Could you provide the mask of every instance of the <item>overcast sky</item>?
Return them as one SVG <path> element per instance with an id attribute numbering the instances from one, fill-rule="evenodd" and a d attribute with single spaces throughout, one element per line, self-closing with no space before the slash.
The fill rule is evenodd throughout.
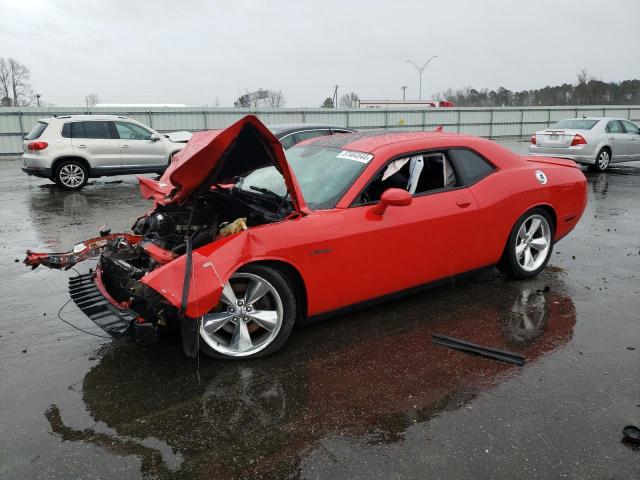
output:
<path id="1" fill-rule="evenodd" d="M 0 56 L 17 58 L 31 69 L 33 86 L 45 101 L 61 106 L 84 104 L 85 95 L 96 91 L 104 103 L 182 103 L 190 105 L 230 105 L 245 88 L 282 89 L 288 106 L 318 107 L 338 83 L 340 94 L 353 90 L 363 98 L 401 99 L 401 85 L 407 85 L 407 99 L 418 97 L 418 74 L 406 59 L 421 63 L 433 55 L 438 55 L 423 73 L 423 97 L 428 98 L 435 92 L 460 87 L 525 89 L 576 81 L 576 72 L 583 68 L 605 81 L 640 78 L 640 0 L 486 1 L 461 0 L 275 1 L 226 0 L 222 1 L 64 0 L 0 0 Z"/>

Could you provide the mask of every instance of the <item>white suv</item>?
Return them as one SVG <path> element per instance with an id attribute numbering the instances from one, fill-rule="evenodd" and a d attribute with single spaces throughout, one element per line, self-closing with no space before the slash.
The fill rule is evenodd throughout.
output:
<path id="1" fill-rule="evenodd" d="M 50 179 L 63 188 L 70 190 L 79 190 L 85 185 L 89 177 L 95 177 L 137 173 L 161 173 L 167 168 L 174 154 L 183 149 L 187 143 L 171 141 L 168 135 L 162 135 L 141 123 L 123 116 L 107 115 L 69 115 L 39 120 L 23 141 L 23 170 L 26 174 Z"/>

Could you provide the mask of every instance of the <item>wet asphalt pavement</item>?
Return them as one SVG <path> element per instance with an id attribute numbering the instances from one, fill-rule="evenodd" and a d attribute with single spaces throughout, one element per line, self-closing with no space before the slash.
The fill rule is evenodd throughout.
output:
<path id="1" fill-rule="evenodd" d="M 94 236 L 105 223 L 115 232 L 125 230 L 151 205 L 140 198 L 134 177 L 121 177 L 122 183 L 100 178 L 80 193 L 60 192 L 45 180 L 25 177 L 19 170 L 19 161 L 0 159 L 0 299 L 0 478 L 115 478 L 381 478 L 507 478 L 640 479 L 640 449 L 621 442 L 623 426 L 640 422 L 640 163 L 614 166 L 608 174 L 587 174 L 590 196 L 587 210 L 575 231 L 557 244 L 548 268 L 534 281 L 513 281 L 491 271 L 401 300 L 295 330 L 283 351 L 265 359 L 235 363 L 184 359 L 176 342 L 169 339 L 150 347 L 96 337 L 73 329 L 56 318 L 58 310 L 68 299 L 66 278 L 74 273 L 27 269 L 20 263 L 26 250 L 69 250 L 77 241 Z M 523 368 L 435 346 L 429 339 L 436 332 L 522 353 L 528 361 Z M 61 312 L 64 319 L 94 334 L 103 335 L 72 303 Z M 524 149 L 526 144 L 510 143 L 513 148 Z"/>

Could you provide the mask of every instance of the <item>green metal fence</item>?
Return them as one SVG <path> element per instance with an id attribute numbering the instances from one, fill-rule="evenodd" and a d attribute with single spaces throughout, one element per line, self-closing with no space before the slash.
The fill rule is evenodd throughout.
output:
<path id="1" fill-rule="evenodd" d="M 525 137 L 564 118 L 583 116 L 608 116 L 640 121 L 640 105 L 626 106 L 609 106 L 465 108 L 387 109 L 265 109 L 258 110 L 227 108 L 145 108 L 113 109 L 74 107 L 26 108 L 0 108 L 0 155 L 16 155 L 22 152 L 22 139 L 39 118 L 73 114 L 110 114 L 123 115 L 140 121 L 161 132 L 181 130 L 197 131 L 223 128 L 247 114 L 255 114 L 268 124 L 285 123 L 324 123 L 357 129 L 431 130 L 439 126 L 449 131 L 491 138 L 512 137 Z"/>

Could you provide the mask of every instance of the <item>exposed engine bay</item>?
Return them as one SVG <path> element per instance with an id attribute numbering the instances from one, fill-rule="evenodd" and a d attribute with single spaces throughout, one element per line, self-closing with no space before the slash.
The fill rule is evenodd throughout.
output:
<path id="1" fill-rule="evenodd" d="M 138 235 L 160 247 L 178 255 L 184 253 L 186 248 L 185 235 L 191 238 L 193 248 L 197 248 L 216 239 L 225 226 L 239 218 L 245 218 L 247 228 L 269 223 L 280 221 L 292 212 L 286 199 L 258 192 L 254 193 L 234 187 L 230 189 L 217 188 L 194 199 L 189 206 L 174 205 L 158 206 L 152 213 L 137 220 L 132 229 L 134 234 Z"/>
<path id="2" fill-rule="evenodd" d="M 40 265 L 65 270 L 84 260 L 98 258 L 95 274 L 98 286 L 102 293 L 112 304 L 131 311 L 137 316 L 139 327 L 149 326 L 154 336 L 157 328 L 176 324 L 181 313 L 161 295 L 138 280 L 155 269 L 186 254 L 188 248 L 192 250 L 211 243 L 220 238 L 260 225 L 284 220 L 293 212 L 287 199 L 268 193 L 216 186 L 211 191 L 192 197 L 190 205 L 159 205 L 148 214 L 138 219 L 132 227 L 133 234 L 122 233 L 108 234 L 79 243 L 71 252 L 45 254 L 28 251 L 24 263 L 34 268 Z"/>

